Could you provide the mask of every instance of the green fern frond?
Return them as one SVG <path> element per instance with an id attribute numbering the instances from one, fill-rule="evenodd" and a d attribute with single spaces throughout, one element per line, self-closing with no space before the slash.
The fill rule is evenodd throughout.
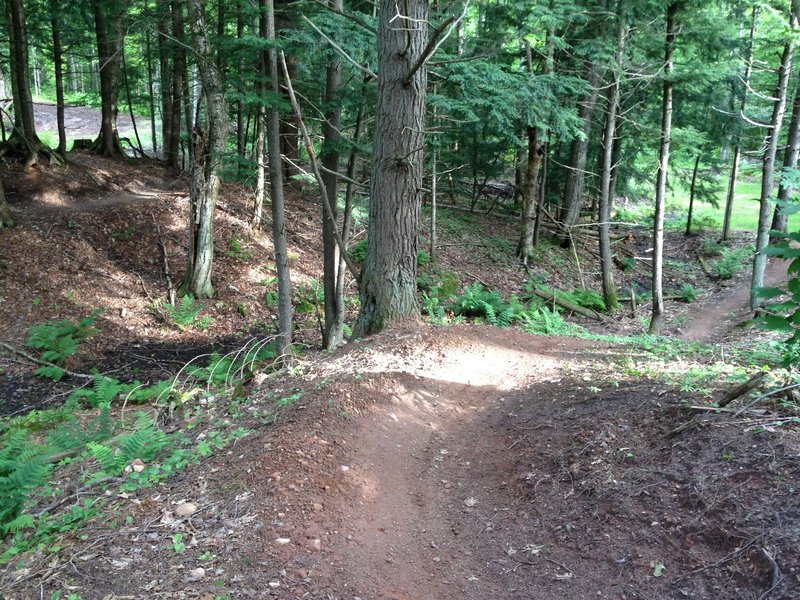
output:
<path id="1" fill-rule="evenodd" d="M 101 470 L 110 475 L 119 475 L 127 464 L 125 458 L 118 449 L 113 449 L 107 446 L 92 442 L 88 442 L 87 446 L 92 456 L 99 465 Z"/>
<path id="2" fill-rule="evenodd" d="M 26 514 L 22 514 L 1 527 L 4 533 L 17 533 L 27 528 L 35 528 L 35 520 L 33 516 Z"/>

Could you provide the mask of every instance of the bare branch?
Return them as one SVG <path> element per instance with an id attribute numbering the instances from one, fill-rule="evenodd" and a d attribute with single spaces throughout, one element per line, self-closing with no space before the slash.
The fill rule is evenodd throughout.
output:
<path id="1" fill-rule="evenodd" d="M 416 72 L 424 65 L 427 60 L 431 58 L 452 33 L 455 28 L 465 17 L 469 4 L 469 0 L 466 0 L 462 14 L 457 18 L 451 16 L 442 23 L 434 32 L 426 47 L 403 80 L 404 86 L 408 86 L 413 78 Z M 445 34 L 445 27 L 447 30 Z"/>
<path id="2" fill-rule="evenodd" d="M 371 79 L 376 79 L 377 75 L 373 72 L 360 64 L 348 54 L 329 37 L 324 33 L 309 19 L 303 15 L 302 19 L 308 23 L 325 41 L 344 58 Z"/>
<path id="3" fill-rule="evenodd" d="M 322 176 L 320 172 L 312 142 L 302 116 L 299 103 L 291 82 L 283 50 L 280 54 L 281 66 L 284 74 L 287 90 L 289 94 L 294 113 L 298 121 L 315 177 L 319 186 L 324 208 L 328 216 L 334 224 L 336 221 Z M 346 246 L 338 230 L 334 228 L 333 233 L 343 259 L 356 280 L 360 281 L 361 274 L 347 252 Z"/>

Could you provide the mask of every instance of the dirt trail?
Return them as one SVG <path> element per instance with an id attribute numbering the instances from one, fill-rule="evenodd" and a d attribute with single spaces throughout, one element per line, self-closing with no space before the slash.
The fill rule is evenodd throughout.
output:
<path id="1" fill-rule="evenodd" d="M 359 515 L 352 527 L 351 538 L 341 549 L 344 569 L 364 588 L 357 590 L 370 598 L 419 599 L 510 597 L 514 588 L 506 560 L 502 560 L 504 545 L 497 537 L 511 505 L 506 479 L 514 470 L 505 435 L 491 435 L 499 417 L 510 409 L 504 394 L 530 380 L 534 371 L 539 379 L 551 375 L 556 363 L 534 352 L 499 351 L 491 346 L 465 350 L 421 377 L 402 373 L 386 374 L 386 388 L 395 390 L 389 405 L 382 407 L 362 421 L 349 477 L 356 490 L 354 506 L 343 507 Z M 464 377 L 481 381 L 481 385 L 471 385 Z M 494 555 L 497 559 L 488 564 L 485 557 Z"/>
<path id="2" fill-rule="evenodd" d="M 728 295 L 716 295 L 708 302 L 701 306 L 691 308 L 689 312 L 689 318 L 681 333 L 681 338 L 690 341 L 706 341 L 714 339 L 721 339 L 723 332 L 748 317 L 748 313 L 752 316 L 749 307 L 749 298 L 750 292 L 749 281 L 741 281 Z M 774 286 L 779 285 L 786 281 L 788 277 L 787 273 L 789 262 L 772 258 L 769 262 L 765 276 L 765 286 Z"/>

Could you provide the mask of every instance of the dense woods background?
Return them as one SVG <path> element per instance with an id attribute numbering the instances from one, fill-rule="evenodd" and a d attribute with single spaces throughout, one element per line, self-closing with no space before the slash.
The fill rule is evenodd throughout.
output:
<path id="1" fill-rule="evenodd" d="M 519 216 L 518 258 L 527 267 L 544 225 L 566 245 L 590 224 L 597 232 L 601 290 L 608 310 L 618 307 L 610 223 L 653 216 L 652 332 L 658 331 L 664 310 L 661 277 L 666 194 L 688 197 L 686 235 L 691 234 L 699 205 L 725 206 L 723 222 L 710 223 L 725 241 L 753 200 L 735 200 L 738 179 L 760 180 L 757 240 L 752 282 L 752 309 L 759 307 L 770 227 L 786 232 L 788 208 L 774 201 L 790 202 L 800 139 L 800 89 L 794 55 L 800 1 L 720 2 L 640 0 L 574 1 L 383 2 L 330 0 L 293 2 L 102 0 L 70 1 L 6 0 L 0 68 L 3 153 L 33 164 L 60 161 L 75 144 L 106 156 L 151 156 L 190 172 L 189 254 L 180 292 L 200 297 L 213 296 L 213 213 L 221 179 L 242 181 L 254 187 L 251 227 L 263 227 L 265 203 L 269 203 L 280 285 L 280 330 L 286 345 L 291 336 L 291 296 L 283 228 L 283 185 L 304 179 L 320 188 L 320 230 L 325 244 L 325 347 L 334 347 L 343 339 L 343 278 L 354 277 L 360 282 L 361 312 L 355 333 L 369 333 L 396 319 L 419 313 L 416 285 L 421 205 L 431 205 L 429 256 L 436 258 L 436 203 L 459 204 L 472 210 L 505 211 Z M 103 122 L 93 141 L 66 138 L 63 105 L 98 106 Z M 354 199 L 369 193 L 369 228 L 362 270 L 347 255 Z M 39 137 L 33 118 L 32 101 L 58 104 L 58 136 Z M 133 136 L 119 137 L 116 121 L 123 111 L 135 121 Z M 12 224 L 10 215 L 0 202 L 0 226 Z"/>

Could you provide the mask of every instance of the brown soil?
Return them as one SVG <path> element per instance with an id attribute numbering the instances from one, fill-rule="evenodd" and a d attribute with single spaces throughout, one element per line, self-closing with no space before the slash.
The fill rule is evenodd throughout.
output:
<path id="1" fill-rule="evenodd" d="M 145 598 L 479 599 L 552 598 L 579 599 L 796 598 L 800 583 L 799 438 L 796 431 L 772 427 L 768 411 L 759 422 L 712 414 L 693 429 L 669 439 L 663 434 L 691 418 L 681 403 L 702 401 L 657 382 L 612 367 L 626 360 L 627 349 L 603 343 L 529 335 L 513 330 L 471 325 L 444 327 L 410 323 L 328 355 L 308 353 L 291 373 L 248 388 L 236 407 L 238 423 L 253 432 L 232 446 L 157 487 L 117 497 L 114 513 L 62 538 L 58 554 L 41 550 L 0 572 L 0 593 L 5 598 L 46 598 L 58 590 L 84 599 Z M 161 224 L 173 274 L 181 272 L 184 202 L 182 183 L 153 163 L 125 166 L 80 156 L 64 171 L 5 175 L 18 228 L 0 235 L 0 314 L 4 341 L 20 347 L 29 326 L 50 318 L 79 318 L 98 305 L 109 307 L 72 368 L 88 370 L 89 365 L 158 380 L 212 346 L 235 347 L 273 317 L 258 283 L 269 275 L 269 239 L 246 232 L 246 191 L 227 187 L 218 219 L 217 298 L 205 308 L 214 319 L 209 333 L 180 333 L 160 322 L 148 306 L 165 291 L 155 221 Z M 466 252 L 466 240 L 451 236 L 440 259 L 444 269 L 518 293 L 525 279 L 508 256 L 488 248 Z M 319 206 L 299 192 L 291 196 L 290 232 L 297 284 L 318 276 L 319 254 L 314 225 Z M 0 398 L 6 414 L 53 401 L 66 389 L 43 385 L 18 356 L 4 356 Z M 705 327 L 742 305 L 708 294 L 699 320 L 673 318 L 672 331 L 713 341 L 757 337 L 726 320 L 724 329 Z M 478 218 L 477 235 L 513 240 L 514 223 L 500 218 Z M 232 418 L 235 402 L 218 397 L 200 409 L 207 421 Z M 301 394 L 268 425 L 258 416 L 274 399 Z M 249 258 L 224 254 L 234 234 L 256 253 Z M 311 345 L 318 343 L 313 314 L 297 335 Z M 624 332 L 642 328 L 635 317 L 602 327 Z M 551 270 L 550 282 L 577 277 L 572 267 Z M 199 507 L 190 517 L 177 517 L 175 508 L 185 500 Z M 174 534 L 182 534 L 186 549 L 175 550 Z M 136 225 L 131 237 L 116 236 Z"/>

